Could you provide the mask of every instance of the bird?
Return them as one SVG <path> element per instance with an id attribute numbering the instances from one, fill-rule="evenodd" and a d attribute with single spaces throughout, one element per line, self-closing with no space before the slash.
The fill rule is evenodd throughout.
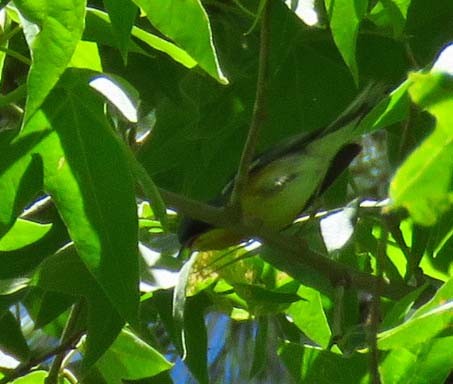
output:
<path id="1" fill-rule="evenodd" d="M 247 222 L 262 224 L 276 231 L 280 231 L 290 226 L 299 215 L 318 197 L 320 197 L 361 151 L 361 146 L 357 141 L 356 129 L 363 119 L 384 95 L 384 85 L 380 83 L 370 82 L 346 109 L 333 122 L 322 128 L 308 132 L 303 132 L 284 140 L 255 158 L 249 169 L 247 182 L 239 198 L 243 219 Z M 202 221 L 183 216 L 178 231 L 178 239 L 183 246 L 195 251 L 219 250 L 239 243 L 248 239 L 241 234 L 226 228 L 217 228 Z M 216 207 L 228 204 L 234 185 L 234 176 L 217 198 L 209 202 Z"/>

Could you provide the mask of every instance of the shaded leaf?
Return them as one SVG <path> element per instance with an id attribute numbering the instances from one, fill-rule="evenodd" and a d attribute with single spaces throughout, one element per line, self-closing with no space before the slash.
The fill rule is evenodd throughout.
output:
<path id="1" fill-rule="evenodd" d="M 21 361 L 25 361 L 29 358 L 30 351 L 21 329 L 20 322 L 14 317 L 10 311 L 6 311 L 4 314 L 0 313 L 0 349 L 4 352 L 13 356 Z"/>
<path id="2" fill-rule="evenodd" d="M 355 353 L 348 357 L 343 356 L 329 351 L 324 351 L 315 347 L 306 345 L 300 345 L 292 343 L 284 343 L 279 350 L 279 354 L 297 382 L 304 383 L 329 384 L 334 383 L 344 384 L 357 383 L 368 384 L 368 356 L 365 354 Z"/>
<path id="3" fill-rule="evenodd" d="M 126 380 L 137 380 L 143 378 L 150 377 L 171 368 L 172 364 L 166 360 L 164 356 L 131 332 L 127 330 L 122 330 L 112 345 L 99 360 L 96 364 L 96 366 L 108 384 L 122 384 Z"/>
<path id="4" fill-rule="evenodd" d="M 88 303 L 87 344 L 84 362 L 86 366 L 90 366 L 108 349 L 115 339 L 123 326 L 124 322 L 118 312 L 112 305 L 109 299 L 83 263 L 72 246 L 67 248 L 47 259 L 43 262 L 34 278 L 35 284 L 45 290 L 60 292 L 68 295 L 85 297 Z"/>
<path id="5" fill-rule="evenodd" d="M 130 33 L 133 26 L 138 9 L 134 3 L 130 0 L 103 0 L 105 6 L 108 12 L 112 24 L 114 36 L 118 42 L 119 48 L 124 61 L 127 62 L 127 56 L 130 38 Z"/>

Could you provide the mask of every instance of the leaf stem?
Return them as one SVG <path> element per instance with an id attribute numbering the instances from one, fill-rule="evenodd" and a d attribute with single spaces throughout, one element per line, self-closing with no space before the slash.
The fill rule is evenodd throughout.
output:
<path id="1" fill-rule="evenodd" d="M 383 264 L 386 258 L 386 249 L 388 241 L 389 232 L 385 225 L 381 225 L 381 233 L 376 258 L 376 276 L 377 278 L 374 283 L 374 290 L 372 298 L 370 316 L 368 328 L 368 333 L 370 352 L 370 372 L 372 384 L 380 384 L 381 382 L 379 371 L 379 352 L 377 342 L 377 337 L 379 329 L 380 319 L 380 301 L 382 286 Z"/>
<path id="2" fill-rule="evenodd" d="M 239 212 L 241 215 L 240 197 L 244 190 L 248 180 L 248 173 L 254 157 L 260 130 L 266 118 L 266 109 L 268 89 L 268 75 L 269 57 L 270 35 L 270 2 L 267 0 L 262 0 L 264 3 L 261 17 L 260 40 L 260 44 L 257 85 L 255 100 L 251 122 L 246 141 L 244 146 L 233 189 L 230 202 L 233 212 Z"/>

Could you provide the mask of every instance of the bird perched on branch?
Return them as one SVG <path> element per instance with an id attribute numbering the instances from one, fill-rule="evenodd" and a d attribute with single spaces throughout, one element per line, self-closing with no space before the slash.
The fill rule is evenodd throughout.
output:
<path id="1" fill-rule="evenodd" d="M 285 140 L 256 158 L 250 168 L 246 185 L 239 198 L 243 218 L 245 222 L 263 224 L 277 231 L 284 229 L 292 223 L 296 217 L 302 213 L 313 200 L 324 192 L 361 151 L 361 146 L 354 141 L 358 139 L 357 129 L 358 125 L 384 94 L 383 85 L 373 83 L 367 86 L 338 118 L 326 127 L 307 133 L 305 132 Z M 194 250 L 208 250 L 221 249 L 238 243 L 245 240 L 244 236 L 226 228 L 216 228 L 205 222 L 184 217 L 179 228 L 179 239 L 182 244 Z M 218 206 L 228 203 L 233 188 L 234 178 L 223 190 L 219 198 L 215 199 L 212 204 Z"/>

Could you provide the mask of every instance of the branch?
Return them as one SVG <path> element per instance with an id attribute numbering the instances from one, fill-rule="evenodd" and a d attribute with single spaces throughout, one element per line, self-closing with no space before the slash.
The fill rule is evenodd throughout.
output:
<path id="1" fill-rule="evenodd" d="M 240 198 L 247 184 L 248 173 L 254 157 L 260 130 L 266 118 L 266 109 L 268 89 L 268 71 L 270 36 L 270 0 L 262 0 L 264 4 L 261 19 L 259 60 L 257 86 L 252 118 L 246 142 L 244 146 L 233 189 L 231 196 L 230 205 L 234 211 L 241 213 Z"/>
<path id="2" fill-rule="evenodd" d="M 67 339 L 71 339 L 77 327 L 77 324 L 79 320 L 82 307 L 82 302 L 80 301 L 73 306 L 61 336 L 61 344 L 65 343 Z M 64 350 L 59 353 L 55 355 L 55 358 L 51 366 L 47 377 L 45 380 L 45 384 L 58 384 L 59 376 L 62 364 L 67 352 L 68 351 Z"/>
<path id="3" fill-rule="evenodd" d="M 14 380 L 19 377 L 23 376 L 31 371 L 33 367 L 37 366 L 52 357 L 57 355 L 68 351 L 75 348 L 75 346 L 84 332 L 81 331 L 69 338 L 62 344 L 49 351 L 44 354 L 32 359 L 27 362 L 21 364 L 0 380 L 0 384 L 6 384 Z"/>
<path id="4" fill-rule="evenodd" d="M 384 296 L 392 298 L 400 298 L 412 289 L 404 284 L 395 283 L 391 284 L 381 278 L 377 278 L 364 272 L 359 271 L 347 265 L 337 262 L 322 255 L 312 251 L 304 239 L 275 231 L 265 226 L 255 227 L 239 222 L 224 209 L 216 208 L 200 202 L 185 198 L 175 193 L 160 189 L 161 196 L 169 206 L 194 219 L 202 221 L 217 227 L 222 227 L 246 237 L 255 238 L 280 251 L 278 255 L 270 252 L 261 255 L 264 259 L 302 283 L 322 290 L 325 286 L 325 281 L 320 281 L 319 274 L 335 285 L 339 283 L 373 293 L 375 285 L 379 282 L 381 292 Z"/>

